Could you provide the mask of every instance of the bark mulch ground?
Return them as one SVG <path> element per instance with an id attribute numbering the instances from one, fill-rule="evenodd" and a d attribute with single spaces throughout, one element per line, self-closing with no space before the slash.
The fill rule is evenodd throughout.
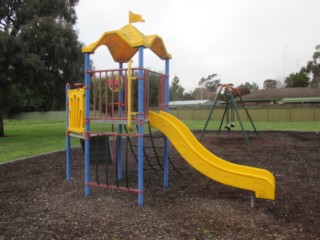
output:
<path id="1" fill-rule="evenodd" d="M 250 149 L 246 146 L 241 132 L 224 132 L 219 135 L 215 132 L 207 132 L 202 142 L 208 149 L 225 160 L 240 164 L 267 169 L 276 176 L 276 201 L 256 199 L 254 208 L 250 206 L 250 192 L 222 185 L 207 178 L 192 168 L 171 148 L 170 189 L 164 190 L 162 186 L 162 171 L 155 158 L 151 157 L 145 167 L 145 206 L 138 207 L 136 193 L 100 188 L 92 188 L 92 194 L 89 198 L 84 195 L 84 180 L 83 153 L 81 149 L 72 149 L 72 181 L 68 184 L 65 179 L 65 152 L 59 152 L 0 165 L 0 239 L 111 239 L 115 240 L 126 239 L 274 239 L 278 240 L 291 239 L 320 239 L 320 133 L 307 132 L 260 132 L 258 137 L 249 132 Z M 128 180 L 129 187 L 136 187 L 136 163 L 130 150 L 128 150 L 128 170 L 124 175 L 124 186 Z M 99 182 L 105 181 L 106 166 L 98 165 Z M 96 167 L 93 163 L 91 168 L 93 181 L 96 181 Z M 107 165 L 108 169 L 112 171 L 113 165 Z M 162 149 L 157 149 L 160 157 Z M 109 182 L 115 177 L 110 175 Z"/>

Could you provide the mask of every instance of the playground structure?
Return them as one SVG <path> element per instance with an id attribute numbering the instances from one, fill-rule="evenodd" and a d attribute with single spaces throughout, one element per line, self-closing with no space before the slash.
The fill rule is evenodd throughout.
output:
<path id="1" fill-rule="evenodd" d="M 72 90 L 69 83 L 66 87 L 67 95 L 66 99 L 67 127 L 66 141 L 67 145 L 66 161 L 67 181 L 71 181 L 71 146 L 70 137 L 76 137 L 84 139 L 85 159 L 85 195 L 91 195 L 91 186 L 97 186 L 115 188 L 122 190 L 134 191 L 138 193 L 138 204 L 143 205 L 144 197 L 144 125 L 147 124 L 149 109 L 149 84 L 150 75 L 156 76 L 158 87 L 158 110 L 168 111 L 169 91 L 169 62 L 171 55 L 167 52 L 163 42 L 159 36 L 155 35 L 146 36 L 137 29 L 131 23 L 116 31 L 106 32 L 95 42 L 87 46 L 83 47 L 82 51 L 85 55 L 85 84 L 77 84 Z M 110 136 L 116 139 L 116 156 L 114 156 L 117 167 L 117 181 L 121 183 L 123 176 L 123 150 L 123 138 L 132 137 L 138 139 L 138 148 L 137 152 L 138 160 L 138 189 L 118 187 L 120 186 L 108 186 L 91 182 L 90 171 L 90 139 L 98 136 Z M 112 56 L 114 61 L 119 63 L 119 69 L 103 70 L 90 70 L 90 54 L 94 53 L 96 49 L 102 45 L 107 46 Z M 145 48 L 149 49 L 165 62 L 165 74 L 158 73 L 144 68 L 144 53 Z M 164 188 L 168 187 L 169 160 L 168 153 L 168 141 L 165 137 L 164 142 L 164 154 L 163 158 Z M 95 122 L 111 125 L 115 131 L 105 131 L 93 132 L 90 125 Z M 132 68 L 132 57 L 138 52 L 138 67 Z M 137 131 L 133 131 L 132 125 L 137 125 Z M 130 131 L 124 132 L 124 124 Z M 123 68 L 125 63 L 127 63 L 127 68 Z"/>
<path id="2" fill-rule="evenodd" d="M 258 133 L 253 122 L 249 113 L 243 101 L 238 89 L 228 84 L 222 84 L 219 88 L 218 93 L 216 96 L 214 101 L 210 112 L 204 127 L 201 135 L 199 139 L 201 141 L 205 133 L 208 126 L 208 124 L 213 114 L 215 108 L 221 96 L 224 94 L 225 100 L 225 106 L 221 121 L 219 126 L 218 133 L 219 135 L 224 121 L 226 118 L 225 130 L 229 131 L 232 129 L 231 128 L 235 127 L 235 120 L 234 116 L 236 112 L 236 115 L 242 131 L 242 133 L 245 139 L 245 143 L 249 146 L 249 141 L 240 116 L 239 111 L 235 102 L 234 98 L 237 97 L 239 98 L 241 105 L 245 111 L 248 118 L 251 124 L 256 135 L 258 136 Z"/>
<path id="3" fill-rule="evenodd" d="M 118 30 L 104 33 L 96 42 L 84 47 L 82 51 L 85 55 L 85 83 L 72 86 L 66 84 L 66 112 L 67 116 L 66 123 L 66 174 L 67 182 L 71 181 L 71 137 L 76 137 L 84 140 L 85 164 L 85 195 L 91 195 L 91 186 L 104 187 L 135 192 L 138 194 L 138 205 L 142 206 L 144 202 L 144 127 L 147 123 L 164 133 L 163 164 L 163 187 L 168 189 L 169 181 L 169 140 L 188 163 L 204 175 L 221 183 L 255 192 L 256 198 L 275 199 L 275 180 L 273 175 L 266 170 L 233 164 L 221 159 L 208 151 L 193 135 L 183 123 L 168 113 L 169 93 L 169 63 L 171 56 L 167 51 L 161 38 L 156 35 L 146 36 L 132 25 L 129 24 Z M 116 152 L 114 158 L 105 160 L 107 164 L 114 164 L 116 168 L 117 183 L 123 180 L 123 158 L 128 156 L 123 156 L 123 139 L 137 138 L 138 147 L 137 154 L 137 188 L 122 187 L 118 184 L 114 185 L 95 183 L 91 181 L 90 170 L 90 143 L 94 137 L 101 136 L 116 138 Z M 90 70 L 90 54 L 94 53 L 96 49 L 102 45 L 107 46 L 115 62 L 119 63 L 119 69 L 105 70 Z M 165 62 L 165 73 L 161 74 L 144 68 L 144 51 L 147 47 Z M 150 96 L 149 87 L 151 74 L 157 76 L 158 94 L 158 105 L 156 109 L 159 113 L 150 110 L 149 102 Z M 91 131 L 91 125 L 95 121 L 112 127 L 115 131 Z M 132 57 L 138 52 L 138 67 L 132 67 Z M 137 126 L 137 131 L 134 130 L 133 125 Z M 123 67 L 127 62 L 127 68 Z"/>

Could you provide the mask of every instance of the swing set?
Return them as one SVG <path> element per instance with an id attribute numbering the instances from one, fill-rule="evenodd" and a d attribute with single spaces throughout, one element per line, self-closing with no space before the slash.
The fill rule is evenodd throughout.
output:
<path id="1" fill-rule="evenodd" d="M 200 141 L 201 141 L 206 131 L 209 122 L 212 117 L 213 113 L 220 98 L 220 97 L 224 95 L 225 103 L 224 111 L 220 123 L 218 131 L 218 135 L 220 134 L 222 126 L 225 119 L 226 121 L 224 129 L 228 131 L 235 127 L 235 112 L 242 131 L 243 137 L 244 135 L 246 145 L 249 145 L 249 141 L 241 119 L 240 114 L 234 99 L 235 97 L 239 98 L 241 105 L 245 111 L 248 118 L 253 128 L 256 135 L 259 136 L 257 131 L 250 115 L 243 101 L 238 89 L 233 87 L 228 84 L 222 84 L 219 89 L 218 94 L 217 94 L 210 112 L 200 137 Z"/>

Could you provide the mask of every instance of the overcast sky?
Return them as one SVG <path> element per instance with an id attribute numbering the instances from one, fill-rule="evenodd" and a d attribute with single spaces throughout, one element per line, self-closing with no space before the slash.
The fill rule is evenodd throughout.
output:
<path id="1" fill-rule="evenodd" d="M 162 38 L 167 50 L 173 57 L 170 63 L 170 80 L 176 75 L 180 80 L 183 87 L 188 91 L 196 88 L 201 78 L 213 73 L 217 74 L 222 83 L 232 83 L 236 86 L 246 82 L 255 82 L 262 88 L 264 80 L 269 79 L 279 80 L 283 82 L 284 76 L 297 71 L 311 59 L 316 45 L 320 44 L 320 0 L 314 0 L 176 0 L 81 0 L 76 9 L 78 18 L 76 28 L 79 33 L 80 41 L 87 45 L 97 40 L 104 32 L 116 30 L 128 24 L 128 11 L 143 15 L 144 23 L 137 23 L 133 25 L 146 35 L 157 34 Z M 113 61 L 106 47 L 102 46 L 91 56 L 97 69 L 110 69 L 118 66 Z M 150 51 L 145 50 L 145 67 L 164 72 L 164 62 Z M 137 65 L 137 57 L 134 61 Z"/>

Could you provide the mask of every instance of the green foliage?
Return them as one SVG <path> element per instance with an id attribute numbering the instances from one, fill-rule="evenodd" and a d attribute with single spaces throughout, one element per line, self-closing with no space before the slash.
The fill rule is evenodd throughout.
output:
<path id="1" fill-rule="evenodd" d="M 189 92 L 185 93 L 185 90 L 180 83 L 180 78 L 179 80 L 178 76 L 175 76 L 172 80 L 169 91 L 169 97 L 170 101 L 188 100 L 194 100 L 194 98 L 192 92 Z"/>
<path id="2" fill-rule="evenodd" d="M 77 33 L 72 29 L 76 21 L 76 13 L 74 9 L 79 0 L 59 0 L 55 1 L 47 0 L 31 0 L 27 1 L 19 0 L 0 0 L 0 94 L 1 98 L 0 113 L 0 119 L 4 113 L 19 111 L 30 111 L 59 110 L 64 108 L 65 96 L 65 82 L 77 82 L 82 75 L 82 67 L 83 63 L 81 49 L 81 45 L 78 40 Z"/>
<path id="3" fill-rule="evenodd" d="M 312 61 L 309 61 L 306 66 L 307 67 L 302 68 L 300 72 L 303 72 L 307 74 L 311 75 L 311 80 L 310 85 L 311 87 L 320 88 L 320 50 L 319 46 L 316 47 L 317 51 L 313 53 Z"/>
<path id="4" fill-rule="evenodd" d="M 239 94 L 242 95 L 250 94 L 251 90 L 258 90 L 259 88 L 259 87 L 254 81 L 251 85 L 249 82 L 244 83 L 246 84 L 242 84 L 237 87 Z M 234 92 L 233 95 L 235 96 Z"/>
<path id="5" fill-rule="evenodd" d="M 304 67 L 302 67 L 298 73 L 293 73 L 288 76 L 285 81 L 286 85 L 286 87 L 308 87 L 308 86 L 316 88 L 320 88 L 320 45 L 317 45 L 311 61 L 308 61 L 307 65 Z"/>
<path id="6" fill-rule="evenodd" d="M 184 100 L 194 100 L 194 98 L 192 92 L 186 92 L 185 94 L 184 92 L 183 99 Z"/>
<path id="7" fill-rule="evenodd" d="M 247 86 L 241 85 L 237 88 L 238 90 L 238 91 L 241 96 L 244 95 L 250 94 L 251 91 L 250 90 Z M 235 97 L 235 94 L 234 95 Z"/>
<path id="8" fill-rule="evenodd" d="M 150 74 L 149 77 L 149 106 L 152 107 L 157 107 L 158 105 L 158 98 L 159 90 L 158 92 L 159 80 L 159 75 L 155 74 Z"/>
<path id="9" fill-rule="evenodd" d="M 264 89 L 276 89 L 277 87 L 278 82 L 276 80 L 270 79 L 268 79 L 264 81 L 263 86 Z"/>
<path id="10" fill-rule="evenodd" d="M 200 87 L 204 86 L 204 87 L 213 92 L 216 92 L 218 88 L 221 84 L 220 81 L 222 80 L 218 79 L 214 79 L 217 77 L 217 74 L 210 74 L 212 75 L 208 75 L 205 79 L 203 76 L 198 83 Z"/>
<path id="11" fill-rule="evenodd" d="M 0 62 L 3 69 L 0 80 L 1 84 L 6 84 L 6 89 L 2 88 L 0 92 L 6 92 L 5 96 L 7 104 L 7 109 L 1 108 L 3 112 L 14 111 L 47 110 L 55 110 L 62 109 L 64 104 L 64 90 L 66 81 L 75 82 L 81 75 L 82 62 L 81 45 L 78 41 L 76 32 L 73 29 L 73 25 L 76 21 L 76 17 L 74 8 L 78 1 L 74 0 L 41 1 L 37 0 L 24 1 L 2 0 L 0 11 L 0 53 L 1 57 Z"/>
<path id="12" fill-rule="evenodd" d="M 15 66 L 17 62 L 21 61 L 22 57 L 20 53 L 22 49 L 21 43 L 16 38 L 5 33 L 0 31 L 0 86 L 1 84 L 0 93 L 0 111 L 7 112 L 10 108 L 9 100 L 11 94 L 10 89 L 15 80 L 14 77 L 16 70 Z"/>
<path id="13" fill-rule="evenodd" d="M 292 73 L 286 78 L 285 83 L 287 88 L 304 87 L 308 87 L 310 83 L 310 80 L 306 73 L 301 71 L 302 72 L 296 73 Z"/>
<path id="14" fill-rule="evenodd" d="M 217 74 L 211 74 L 206 77 L 207 78 L 202 77 L 198 83 L 199 87 L 200 88 L 196 88 L 192 93 L 193 98 L 196 99 L 202 100 L 205 99 L 209 99 L 213 100 L 215 97 L 215 93 L 221 85 L 220 80 L 221 79 L 215 79 L 217 76 Z"/>
<path id="15" fill-rule="evenodd" d="M 171 102 L 172 101 L 183 100 L 183 94 L 185 89 L 180 84 L 180 80 L 176 75 L 172 80 L 169 92 L 169 97 Z"/>
<path id="16" fill-rule="evenodd" d="M 53 1 L 49 0 L 30 0 L 26 1 L 22 0 L 0 0 L 0 30 L 13 36 L 17 36 L 21 30 L 21 26 L 26 24 L 35 16 L 42 18 L 46 16 L 51 16 L 55 19 L 61 20 L 72 25 L 76 23 L 76 13 L 74 8 L 80 0 L 57 0 Z"/>

